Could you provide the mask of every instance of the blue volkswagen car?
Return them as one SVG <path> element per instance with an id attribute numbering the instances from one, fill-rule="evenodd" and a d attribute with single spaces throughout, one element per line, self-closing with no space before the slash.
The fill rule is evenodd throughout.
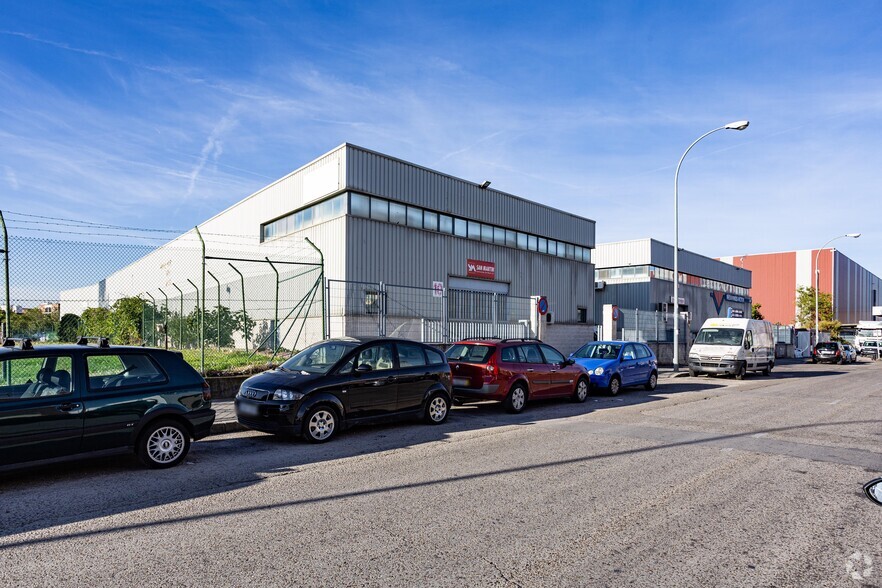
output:
<path id="1" fill-rule="evenodd" d="M 592 386 L 607 389 L 612 396 L 618 394 L 622 387 L 643 385 L 649 391 L 656 389 L 658 374 L 657 358 L 647 345 L 635 342 L 613 341 L 597 341 L 586 344 L 570 356 L 575 362 L 585 367 L 589 372 Z"/>

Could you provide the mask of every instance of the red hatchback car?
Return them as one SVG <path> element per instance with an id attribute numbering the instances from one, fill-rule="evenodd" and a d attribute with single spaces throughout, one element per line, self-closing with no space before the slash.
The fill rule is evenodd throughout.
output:
<path id="1" fill-rule="evenodd" d="M 454 344 L 446 353 L 452 371 L 454 397 L 460 399 L 502 401 L 507 412 L 520 413 L 529 399 L 570 397 L 579 402 L 584 402 L 589 394 L 590 376 L 585 368 L 568 359 L 551 346 L 534 339 L 469 339 Z"/>

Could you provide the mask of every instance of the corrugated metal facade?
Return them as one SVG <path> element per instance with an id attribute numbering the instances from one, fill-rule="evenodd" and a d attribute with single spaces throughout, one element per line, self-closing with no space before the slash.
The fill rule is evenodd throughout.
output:
<path id="1" fill-rule="evenodd" d="M 796 291 L 799 286 L 813 286 L 815 282 L 815 260 L 817 256 L 820 271 L 818 291 L 833 294 L 834 318 L 844 324 L 853 324 L 861 320 L 872 320 L 872 306 L 880 303 L 879 293 L 882 289 L 882 279 L 835 249 L 825 249 L 818 254 L 818 250 L 806 250 L 727 257 L 722 259 L 753 271 L 752 299 L 762 305 L 762 311 L 766 319 L 780 324 L 793 324 L 796 313 Z"/>
<path id="2" fill-rule="evenodd" d="M 636 240 L 598 244 L 591 259 L 597 269 L 633 266 L 652 265 L 673 270 L 673 246 L 650 238 Z M 750 272 L 723 262 L 688 251 L 681 250 L 678 259 L 679 271 L 693 275 L 747 288 L 751 287 L 751 277 Z"/>
<path id="3" fill-rule="evenodd" d="M 834 312 L 837 319 L 844 324 L 855 324 L 861 320 L 873 320 L 872 307 L 880 305 L 880 292 L 882 292 L 882 279 L 838 251 L 835 251 L 833 265 L 834 282 L 833 295 Z"/>
<path id="4" fill-rule="evenodd" d="M 355 146 L 346 144 L 346 183 L 348 188 L 372 195 L 381 196 L 455 215 L 593 248 L 595 235 L 594 221 L 489 188 L 481 189 L 477 184 Z"/>
<path id="5" fill-rule="evenodd" d="M 433 280 L 447 283 L 450 277 L 467 277 L 467 258 L 493 262 L 496 266 L 496 281 L 510 284 L 509 292 L 511 296 L 526 297 L 537 295 L 546 295 L 557 322 L 576 322 L 578 306 L 589 310 L 588 319 L 592 319 L 591 311 L 594 306 L 593 267 L 589 264 L 433 232 L 349 216 L 346 243 L 347 279 L 355 281 L 382 281 L 393 284 L 431 288 Z"/>

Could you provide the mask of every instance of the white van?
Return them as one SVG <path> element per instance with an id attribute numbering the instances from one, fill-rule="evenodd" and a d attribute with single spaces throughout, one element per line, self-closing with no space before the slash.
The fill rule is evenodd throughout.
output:
<path id="1" fill-rule="evenodd" d="M 775 361 L 775 350 L 771 323 L 767 321 L 738 318 L 712 318 L 705 321 L 690 349 L 688 363 L 690 376 L 694 376 L 701 373 L 718 374 L 734 374 L 737 379 L 743 379 L 747 371 L 760 371 L 766 376 L 773 369 Z"/>

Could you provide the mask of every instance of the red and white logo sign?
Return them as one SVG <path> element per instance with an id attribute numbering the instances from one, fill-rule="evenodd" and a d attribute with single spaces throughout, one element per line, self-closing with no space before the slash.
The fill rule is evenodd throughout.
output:
<path id="1" fill-rule="evenodd" d="M 467 276 L 491 280 L 495 279 L 495 263 L 486 261 L 469 259 L 467 261 Z"/>

